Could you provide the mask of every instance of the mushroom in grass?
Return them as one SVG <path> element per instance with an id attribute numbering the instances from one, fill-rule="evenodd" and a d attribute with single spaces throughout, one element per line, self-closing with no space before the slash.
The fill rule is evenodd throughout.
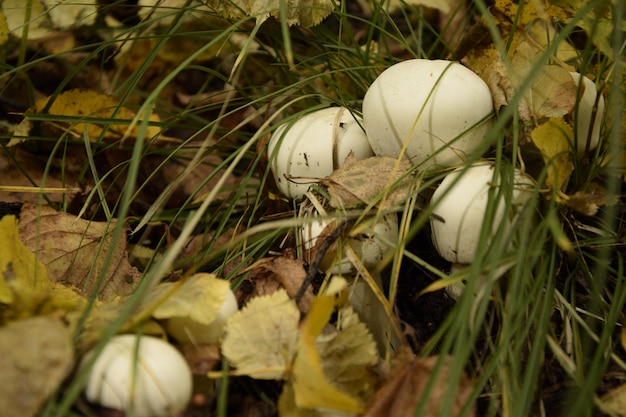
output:
<path id="1" fill-rule="evenodd" d="M 493 124 L 494 107 L 490 89 L 480 77 L 460 63 L 442 60 L 413 59 L 398 63 L 383 71 L 366 92 L 363 102 L 363 117 L 366 134 L 374 153 L 379 156 L 398 157 L 406 145 L 404 156 L 414 165 L 422 164 L 426 167 L 449 167 L 461 164 L 471 157 L 480 154 L 487 133 Z"/>
<path id="2" fill-rule="evenodd" d="M 570 73 L 579 90 L 578 100 L 572 112 L 574 123 L 574 147 L 577 153 L 582 156 L 587 148 L 590 152 L 599 144 L 600 132 L 605 106 L 604 98 L 598 91 L 594 82 L 588 78 L 576 72 Z M 582 78 L 582 85 L 579 84 Z"/>
<path id="3" fill-rule="evenodd" d="M 337 253 L 341 248 L 341 243 L 337 237 L 332 235 L 342 220 L 341 218 L 334 219 L 326 213 L 321 215 L 317 208 L 311 207 L 301 216 L 308 221 L 299 228 L 299 233 L 305 257 L 310 264 L 320 251 L 325 251 L 319 269 L 336 274 L 352 274 L 355 270 L 354 265 L 343 252 Z M 390 213 L 373 223 L 357 236 L 351 237 L 342 243 L 348 243 L 365 268 L 372 268 L 381 261 L 386 253 L 391 249 L 391 245 L 398 240 L 398 225 L 396 213 Z M 328 239 L 335 239 L 331 247 L 324 248 L 324 242 Z M 363 219 L 362 224 L 375 221 L 371 216 Z"/>
<path id="4" fill-rule="evenodd" d="M 471 165 L 454 170 L 445 177 L 431 198 L 432 213 L 430 221 L 433 242 L 436 250 L 443 258 L 454 264 L 468 265 L 473 263 L 477 257 L 483 257 L 497 232 L 503 233 L 501 251 L 507 251 L 515 247 L 514 233 L 510 233 L 512 226 L 523 207 L 534 196 L 535 184 L 533 179 L 515 169 L 509 195 L 505 195 L 509 189 L 500 189 L 504 179 L 494 173 L 495 166 L 488 162 L 478 162 Z M 488 235 L 484 246 L 479 248 L 478 245 L 483 228 L 486 228 Z M 491 219 L 486 218 L 490 198 L 495 199 L 492 203 L 493 211 Z M 510 266 L 506 268 L 499 268 L 495 271 L 501 276 Z M 482 224 L 488 220 L 492 224 Z"/>
<path id="5" fill-rule="evenodd" d="M 293 199 L 300 199 L 308 189 L 310 184 L 329 175 L 343 164 L 350 153 L 356 159 L 364 159 L 374 155 L 361 125 L 361 120 L 344 107 L 332 107 L 309 113 L 292 122 L 288 122 L 278 127 L 269 140 L 268 149 L 268 156 L 273 177 L 280 192 L 287 197 Z"/>
<path id="6" fill-rule="evenodd" d="M 127 334 L 113 337 L 99 354 L 89 372 L 85 390 L 87 400 L 105 407 L 122 411 L 127 415 L 137 417 L 170 417 L 178 415 L 187 407 L 192 395 L 192 373 L 183 356 L 171 345 L 156 337 Z M 83 366 L 90 362 L 96 352 L 87 353 L 82 362 Z"/>

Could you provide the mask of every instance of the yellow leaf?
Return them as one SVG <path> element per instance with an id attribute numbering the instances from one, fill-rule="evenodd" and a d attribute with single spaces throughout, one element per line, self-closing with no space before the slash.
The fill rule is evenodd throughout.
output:
<path id="1" fill-rule="evenodd" d="M 15 36 L 22 37 L 24 25 L 28 25 L 28 39 L 35 39 L 50 35 L 57 29 L 65 29 L 82 25 L 91 25 L 95 22 L 97 14 L 97 5 L 96 0 L 34 0 L 29 3 L 29 7 L 25 7 L 24 0 L 3 0 L 2 5 L 2 10 L 6 18 L 9 31 Z"/>
<path id="2" fill-rule="evenodd" d="M 439 10 L 444 13 L 449 13 L 451 9 L 451 5 L 454 4 L 453 0 L 389 0 L 384 3 L 388 13 L 393 13 L 399 9 L 404 5 L 417 6 L 422 6 Z"/>
<path id="3" fill-rule="evenodd" d="M 153 318 L 166 319 L 176 317 L 187 317 L 201 324 L 209 324 L 215 320 L 218 311 L 230 290 L 230 285 L 228 281 L 217 278 L 214 274 L 198 273 L 183 281 L 160 284 L 149 294 L 143 304 L 147 305 L 153 301 L 164 300 L 152 313 Z"/>
<path id="4" fill-rule="evenodd" d="M 359 399 L 340 390 L 329 382 L 323 370 L 320 356 L 317 350 L 315 341 L 328 322 L 337 303 L 337 295 L 331 292 L 324 295 L 319 295 L 313 301 L 310 309 L 301 327 L 301 334 L 298 342 L 297 355 L 294 361 L 292 373 L 295 404 L 300 408 L 324 408 L 342 411 L 355 412 L 363 412 Z"/>
<path id="5" fill-rule="evenodd" d="M 571 143 L 573 136 L 572 127 L 566 123 L 562 118 L 550 119 L 550 120 L 534 129 L 531 133 L 531 140 L 540 151 L 547 167 L 547 175 L 546 184 L 555 190 L 560 191 L 566 184 L 574 168 L 572 161 L 571 150 Z"/>
<path id="6" fill-rule="evenodd" d="M 0 408 L 2 416 L 19 416 L 23 417 L 39 415 L 40 409 L 54 392 L 59 388 L 63 381 L 71 371 L 74 363 L 74 351 L 69 332 L 60 319 L 52 316 L 41 316 L 33 318 L 16 321 L 0 328 L 0 395 Z"/>
<path id="7" fill-rule="evenodd" d="M 26 113 L 27 119 L 30 113 L 43 113 L 58 116 L 63 116 L 62 120 L 57 121 L 53 119 L 42 122 L 42 130 L 53 135 L 61 129 L 69 128 L 77 139 L 82 140 L 85 130 L 92 141 L 97 141 L 102 134 L 104 139 L 120 139 L 126 137 L 137 137 L 140 132 L 140 126 L 133 125 L 133 121 L 136 117 L 135 113 L 128 108 L 121 105 L 114 97 L 91 90 L 82 90 L 77 89 L 67 91 L 55 97 L 47 97 L 37 100 L 33 108 Z M 146 133 L 147 138 L 155 137 L 161 130 L 156 126 L 148 126 Z M 149 115 L 149 121 L 156 122 L 160 121 L 157 114 L 153 113 Z"/>
<path id="8" fill-rule="evenodd" d="M 45 266 L 26 247 L 18 237 L 17 219 L 12 215 L 2 217 L 0 221 L 0 259 L 0 302 L 6 304 L 14 304 L 12 308 L 20 311 L 19 316 L 26 316 L 33 312 L 48 295 L 52 288 Z"/>
<path id="9" fill-rule="evenodd" d="M 229 318 L 225 327 L 225 335 L 221 346 L 223 354 L 233 366 L 237 368 L 237 375 L 247 375 L 257 379 L 283 379 L 286 372 L 295 354 L 297 341 L 299 333 L 298 324 L 300 317 L 300 313 L 294 301 L 290 299 L 285 290 L 281 289 L 269 295 L 254 298 L 241 310 Z"/>

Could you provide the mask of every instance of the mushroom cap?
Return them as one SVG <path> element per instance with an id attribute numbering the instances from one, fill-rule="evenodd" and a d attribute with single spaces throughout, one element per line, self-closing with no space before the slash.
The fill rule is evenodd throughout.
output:
<path id="1" fill-rule="evenodd" d="M 571 75 L 578 87 L 582 77 L 583 83 L 580 91 L 580 96 L 572 113 L 574 120 L 574 138 L 576 151 L 580 156 L 585 152 L 588 136 L 589 138 L 589 150 L 593 150 L 599 142 L 601 125 L 604 113 L 605 104 L 603 95 L 598 96 L 598 92 L 594 82 L 591 79 L 576 72 L 570 72 Z M 597 107 L 595 117 L 592 122 L 593 112 L 597 100 Z M 591 126 L 593 126 L 591 132 L 590 131 Z"/>
<path id="2" fill-rule="evenodd" d="M 472 263 L 477 253 L 477 247 L 489 201 L 489 189 L 500 182 L 497 175 L 494 179 L 494 166 L 487 162 L 480 162 L 466 167 L 458 168 L 447 175 L 433 194 L 431 201 L 433 212 L 430 221 L 433 242 L 437 251 L 442 257 L 451 262 L 461 264 L 468 264 Z M 534 188 L 534 180 L 526 175 L 516 171 L 515 175 L 510 207 L 506 207 L 503 194 L 496 194 L 498 199 L 491 228 L 491 236 L 495 234 L 498 227 L 509 227 L 518 211 L 519 207 L 532 197 Z"/>
<path id="3" fill-rule="evenodd" d="M 477 152 L 486 134 L 493 124 L 493 101 L 489 87 L 479 76 L 459 63 L 442 60 L 413 59 L 401 62 L 388 68 L 375 80 L 367 91 L 363 101 L 363 116 L 366 134 L 376 155 L 398 158 L 405 143 L 409 139 L 405 155 L 414 166 L 424 163 L 428 166 L 451 167 L 462 163 Z"/>
<path id="4" fill-rule="evenodd" d="M 366 136 L 361 126 L 362 122 L 360 118 L 352 114 L 345 107 L 332 107 L 309 113 L 299 118 L 294 123 L 286 123 L 278 127 L 269 140 L 268 149 L 271 170 L 276 184 L 280 192 L 290 199 L 300 199 L 308 189 L 310 184 L 329 175 L 343 164 L 350 152 L 357 159 L 364 159 L 374 155 Z"/>
<path id="5" fill-rule="evenodd" d="M 88 401 L 107 407 L 123 411 L 136 417 L 167 417 L 176 415 L 185 409 L 191 399 L 192 391 L 192 373 L 184 358 L 173 346 L 162 340 L 154 337 L 128 334 L 113 337 L 100 353 L 89 373 L 85 390 Z M 95 353 L 91 352 L 83 359 L 83 364 Z"/>
<path id="6" fill-rule="evenodd" d="M 357 237 L 347 239 L 350 245 L 365 267 L 370 268 L 379 263 L 391 248 L 386 242 L 396 242 L 398 238 L 398 222 L 396 213 L 389 213 Z M 310 262 L 315 255 L 316 246 L 322 243 L 320 239 L 326 236 L 336 227 L 336 223 L 331 219 L 317 219 L 300 226 L 299 231 L 305 256 Z M 329 250 L 324 257 L 320 267 L 325 270 L 330 270 L 335 274 L 350 274 L 354 272 L 354 268 L 351 262 L 345 257 L 341 257 L 340 261 L 336 262 L 336 254 L 333 250 Z M 311 214 L 315 217 L 320 216 L 315 208 Z"/>

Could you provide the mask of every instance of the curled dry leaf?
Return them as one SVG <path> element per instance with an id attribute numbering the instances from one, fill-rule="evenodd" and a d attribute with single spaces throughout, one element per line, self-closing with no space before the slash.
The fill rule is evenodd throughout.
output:
<path id="1" fill-rule="evenodd" d="M 28 249 L 36 253 L 37 257 L 47 269 L 51 280 L 75 287 L 83 294 L 88 296 L 97 290 L 99 298 L 104 300 L 126 295 L 132 292 L 140 276 L 140 272 L 129 264 L 125 236 L 114 243 L 112 233 L 116 226 L 114 220 L 110 222 L 90 222 L 65 213 L 58 212 L 48 206 L 39 206 L 25 203 L 20 214 L 19 231 L 24 243 Z M 108 250 L 114 252 L 109 264 L 105 264 Z M 100 287 L 96 283 L 101 273 L 105 273 Z"/>
<path id="2" fill-rule="evenodd" d="M 60 385 L 71 370 L 74 362 L 74 353 L 69 332 L 59 319 L 49 316 L 40 316 L 15 322 L 0 328 L 0 395 L 0 408 L 2 415 L 28 417 L 35 416 L 48 398 Z"/>
<path id="3" fill-rule="evenodd" d="M 271 257 L 261 259 L 246 269 L 244 272 L 249 272 L 248 279 L 254 282 L 255 286 L 255 290 L 249 297 L 269 294 L 275 291 L 279 288 L 284 288 L 290 297 L 295 297 L 306 278 L 307 272 L 304 268 L 304 261 L 300 259 L 296 259 L 294 254 L 288 251 L 281 256 Z M 302 312 L 307 312 L 314 296 L 311 287 L 309 286 L 300 301 L 299 306 Z"/>
<path id="4" fill-rule="evenodd" d="M 376 156 L 362 160 L 356 160 L 353 156 L 349 155 L 344 164 L 329 176 L 321 180 L 320 184 L 326 187 L 330 197 L 329 202 L 332 207 L 339 208 L 350 208 L 372 204 L 385 208 L 392 207 L 402 202 L 407 196 L 412 183 L 413 177 L 407 174 L 411 168 L 411 164 L 406 160 L 399 161 L 394 158 Z"/>
<path id="5" fill-rule="evenodd" d="M 441 358 L 434 356 L 426 358 L 417 358 L 407 359 L 405 355 L 399 355 L 401 364 L 398 369 L 391 377 L 376 393 L 368 409 L 362 417 L 383 417 L 387 416 L 402 417 L 409 417 L 413 416 L 417 406 L 421 404 L 423 412 L 419 415 L 426 417 L 432 417 L 439 416 L 444 404 L 452 402 L 449 416 L 459 416 L 461 411 L 467 404 L 471 396 L 472 386 L 468 378 L 463 374 L 455 390 L 451 390 L 450 370 L 452 359 L 448 357 Z M 462 415 L 475 416 L 476 412 L 473 406 L 469 414 Z M 432 388 L 428 389 L 432 378 L 436 378 Z M 450 398 L 450 394 L 454 394 L 454 398 Z"/>

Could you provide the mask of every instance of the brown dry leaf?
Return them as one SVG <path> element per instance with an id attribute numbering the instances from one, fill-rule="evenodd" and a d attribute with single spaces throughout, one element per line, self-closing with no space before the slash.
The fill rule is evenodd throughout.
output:
<path id="1" fill-rule="evenodd" d="M 40 316 L 15 322 L 0 328 L 0 397 L 0 408 L 2 415 L 26 417 L 35 416 L 48 398 L 60 385 L 72 369 L 74 358 L 74 353 L 69 332 L 59 319 L 49 316 Z"/>
<path id="2" fill-rule="evenodd" d="M 45 114 L 64 118 L 56 121 L 47 120 L 41 122 L 41 129 L 43 134 L 51 136 L 57 136 L 69 128 L 75 138 L 82 140 L 86 129 L 91 141 L 98 141 L 101 135 L 104 139 L 117 140 L 127 137 L 137 137 L 140 132 L 141 115 L 137 124 L 133 126 L 132 124 L 137 115 L 127 107 L 122 106 L 114 97 L 91 90 L 74 89 L 62 93 L 55 97 L 47 97 L 37 100 L 34 106 L 25 113 L 26 117 L 20 127 L 22 136 L 29 132 L 33 123 L 32 114 Z M 160 131 L 160 127 L 149 125 L 144 135 L 148 138 L 156 137 Z M 152 122 L 158 122 L 160 117 L 155 113 L 151 113 L 148 118 Z"/>
<path id="3" fill-rule="evenodd" d="M 411 186 L 412 176 L 405 176 L 411 168 L 411 164 L 406 159 L 399 162 L 394 158 L 376 156 L 362 160 L 357 160 L 350 154 L 344 164 L 329 176 L 321 180 L 320 184 L 326 187 L 330 197 L 329 202 L 332 207 L 339 208 L 350 208 L 367 205 L 374 203 L 385 208 L 401 203 L 407 196 Z M 384 201 L 381 199 L 385 191 Z"/>
<path id="4" fill-rule="evenodd" d="M 255 291 L 248 297 L 252 297 L 269 294 L 275 291 L 279 288 L 284 288 L 292 299 L 297 294 L 306 277 L 307 273 L 304 267 L 304 261 L 300 259 L 296 259 L 294 251 L 287 251 L 281 256 L 269 257 L 261 259 L 244 270 L 249 273 L 248 277 L 255 285 Z M 300 301 L 299 306 L 302 312 L 308 311 L 311 302 L 314 297 L 311 287 L 309 286 Z"/>
<path id="5" fill-rule="evenodd" d="M 437 371 L 439 357 L 418 358 L 408 359 L 400 355 L 401 367 L 392 376 L 376 393 L 371 404 L 362 417 L 384 417 L 388 416 L 401 417 L 412 417 L 418 405 L 426 401 L 426 404 L 421 415 L 425 417 L 433 417 L 438 416 L 444 403 L 453 402 L 450 416 L 457 416 L 469 400 L 472 392 L 472 385 L 468 378 L 464 375 L 460 378 L 459 385 L 455 391 L 450 391 L 450 368 L 452 360 L 450 357 L 444 357 Z M 432 378 L 436 378 L 431 390 L 427 392 L 427 388 Z M 467 416 L 476 416 L 476 411 L 473 406 L 470 412 Z M 455 397 L 451 399 L 449 395 L 454 392 Z"/>
<path id="6" fill-rule="evenodd" d="M 567 183 L 571 174 L 574 170 L 574 166 L 572 161 L 571 146 L 573 136 L 572 127 L 560 118 L 551 119 L 534 129 L 531 133 L 531 138 L 533 143 L 540 151 L 548 170 L 546 181 L 546 185 L 557 191 L 561 191 Z"/>
<path id="7" fill-rule="evenodd" d="M 219 350 L 219 346 L 215 345 L 201 344 L 203 345 L 183 344 L 181 348 L 182 353 L 190 367 L 194 375 L 205 375 L 216 367 L 216 365 L 220 364 L 222 359 Z"/>
<path id="8" fill-rule="evenodd" d="M 524 99 L 518 106 L 520 117 L 524 120 L 539 119 L 545 117 L 560 117 L 571 112 L 575 104 L 577 92 L 576 84 L 567 70 L 557 65 L 543 65 L 539 73 L 534 76 L 529 90 L 525 92 Z M 512 68 L 514 72 L 512 80 L 516 91 L 537 67 L 541 51 L 524 39 L 517 44 L 511 59 Z"/>
<path id="9" fill-rule="evenodd" d="M 36 253 L 38 258 L 46 267 L 51 280 L 75 287 L 84 295 L 89 296 L 95 290 L 98 277 L 104 269 L 105 274 L 97 297 L 103 300 L 131 294 L 140 276 L 140 272 L 129 264 L 126 249 L 126 240 L 123 238 L 116 242 L 116 246 L 112 248 L 112 232 L 115 227 L 115 221 L 107 222 L 90 222 L 65 213 L 58 212 L 48 206 L 39 206 L 31 204 L 24 204 L 20 216 L 19 228 L 24 244 L 32 251 Z M 109 265 L 104 264 L 108 250 L 114 251 Z"/>
<path id="10" fill-rule="evenodd" d="M 583 191 L 578 191 L 574 194 L 569 196 L 565 203 L 566 205 L 574 210 L 587 216 L 594 216 L 602 205 L 613 205 L 619 203 L 619 196 L 612 195 L 607 195 L 606 189 L 598 183 L 592 182 Z"/>
<path id="11" fill-rule="evenodd" d="M 271 16 L 280 19 L 280 4 L 281 0 L 235 0 L 227 2 L 220 0 L 207 0 L 207 4 L 223 17 L 232 18 L 240 18 L 247 16 L 256 18 L 257 24 L 261 24 Z M 288 2 L 286 13 L 286 20 L 289 26 L 298 25 L 305 27 L 309 27 L 317 25 L 331 13 L 335 6 L 333 0 L 292 0 Z"/>

